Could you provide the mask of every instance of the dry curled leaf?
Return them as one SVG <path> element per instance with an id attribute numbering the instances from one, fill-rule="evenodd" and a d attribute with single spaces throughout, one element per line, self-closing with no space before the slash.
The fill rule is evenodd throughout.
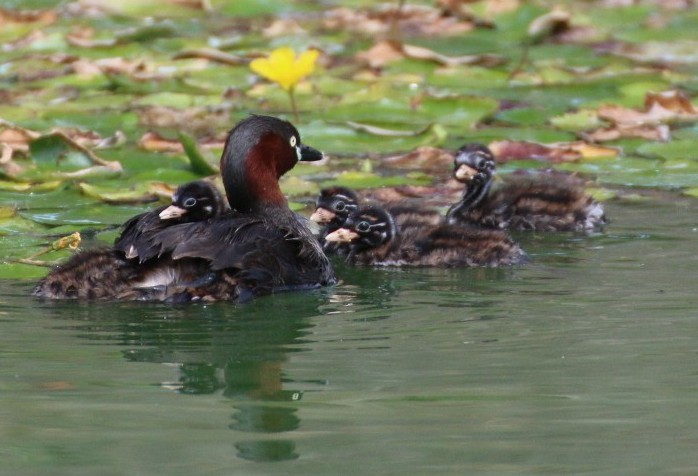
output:
<path id="1" fill-rule="evenodd" d="M 328 10 L 323 16 L 323 26 L 328 29 L 337 30 L 345 30 L 363 34 L 369 36 L 386 35 L 393 27 L 406 36 L 427 36 L 431 37 L 460 35 L 469 32 L 475 27 L 471 19 L 445 14 L 442 9 L 430 6 L 405 4 L 401 8 L 393 4 L 387 4 L 383 7 L 374 9 L 354 9 L 343 7 Z"/>
<path id="2" fill-rule="evenodd" d="M 453 165 L 454 155 L 452 151 L 430 146 L 421 146 L 410 152 L 400 155 L 388 157 L 382 160 L 382 163 L 387 166 L 399 168 L 409 168 L 428 171 L 450 172 Z"/>
<path id="3" fill-rule="evenodd" d="M 544 39 L 555 35 L 569 29 L 571 25 L 571 14 L 566 11 L 558 9 L 553 9 L 553 10 L 534 19 L 528 26 L 527 33 L 530 38 L 535 41 L 540 41 Z"/>
<path id="4" fill-rule="evenodd" d="M 103 165 L 96 165 L 88 167 L 72 172 L 61 172 L 54 175 L 61 178 L 73 179 L 100 176 L 108 176 L 120 174 L 123 170 L 123 169 L 119 161 L 114 161 Z"/>
<path id="5" fill-rule="evenodd" d="M 495 17 L 502 14 L 518 10 L 520 6 L 521 0 L 485 0 L 484 4 L 485 10 L 485 15 L 488 17 Z"/>
<path id="6" fill-rule="evenodd" d="M 172 59 L 205 59 L 213 62 L 235 66 L 248 64 L 250 60 L 244 57 L 230 54 L 214 48 L 199 48 L 197 49 L 193 49 L 183 50 L 174 55 Z"/>
<path id="7" fill-rule="evenodd" d="M 2 46 L 2 51 L 8 52 L 22 49 L 30 47 L 31 44 L 37 41 L 44 39 L 46 36 L 42 30 L 35 30 L 13 41 L 5 42 Z"/>
<path id="8" fill-rule="evenodd" d="M 609 42 L 599 45 L 598 50 L 629 59 L 638 63 L 646 64 L 675 66 L 673 65 L 695 65 L 698 61 L 698 42 L 691 39 L 670 42 L 648 41 L 641 43 L 629 43 L 618 41 Z"/>
<path id="9" fill-rule="evenodd" d="M 183 153 L 183 148 L 181 142 L 175 139 L 168 139 L 155 132 L 150 131 L 145 133 L 138 141 L 138 146 L 142 149 L 153 152 L 166 152 Z"/>
<path id="10" fill-rule="evenodd" d="M 168 152 L 180 154 L 185 152 L 180 139 L 176 138 L 173 139 L 167 138 L 154 131 L 144 133 L 138 141 L 139 148 L 153 152 Z M 224 146 L 224 140 L 213 138 L 204 140 L 198 141 L 197 146 L 206 149 L 222 149 Z"/>
<path id="11" fill-rule="evenodd" d="M 592 142 L 604 142 L 617 140 L 623 138 L 639 138 L 654 141 L 669 141 L 671 138 L 670 127 L 664 124 L 660 124 L 655 126 L 649 125 L 627 126 L 618 125 L 610 128 L 603 128 L 587 133 L 581 133 L 580 135 L 585 141 Z"/>
<path id="12" fill-rule="evenodd" d="M 689 120 L 693 121 L 698 119 L 698 112 L 687 96 L 679 91 L 671 90 L 659 93 L 648 92 L 645 98 L 644 110 L 637 110 L 615 105 L 606 105 L 599 108 L 598 113 L 599 117 L 619 125 L 627 126 L 635 126 L 664 123 L 682 120 Z"/>
<path id="13" fill-rule="evenodd" d="M 681 91 L 675 90 L 670 90 L 657 93 L 653 92 L 647 92 L 645 99 L 645 109 L 650 110 L 654 107 L 658 107 L 675 112 L 679 114 L 683 114 L 694 115 L 698 112 L 695 107 L 691 102 L 689 97 Z"/>
<path id="14" fill-rule="evenodd" d="M 13 153 L 13 149 L 9 145 L 4 143 L 0 143 L 0 164 L 4 165 L 5 164 L 9 163 L 12 158 Z"/>
<path id="15" fill-rule="evenodd" d="M 221 107 L 214 108 L 194 107 L 184 109 L 164 106 L 146 106 L 138 109 L 139 125 L 148 128 L 160 128 L 173 129 L 187 132 L 197 137 L 215 137 L 222 131 L 228 128 L 231 122 L 229 109 Z"/>
<path id="16" fill-rule="evenodd" d="M 15 10 L 0 8 L 0 27 L 11 24 L 24 23 L 38 23 L 44 25 L 52 24 L 57 20 L 58 16 L 55 10 L 50 9 L 44 10 Z"/>
<path id="17" fill-rule="evenodd" d="M 128 204 L 147 203 L 159 200 L 158 195 L 149 191 L 120 190 L 116 191 L 105 191 L 100 188 L 84 182 L 76 184 L 78 188 L 84 195 L 98 199 L 106 203 L 113 204 Z"/>
<path id="18" fill-rule="evenodd" d="M 444 207 L 450 205 L 462 195 L 463 191 L 463 185 L 455 180 L 451 180 L 434 186 L 404 185 L 393 187 L 383 187 L 371 189 L 367 197 L 382 203 L 389 202 L 397 202 L 412 199 L 418 199 L 420 206 L 439 207 Z"/>
<path id="19" fill-rule="evenodd" d="M 281 18 L 276 20 L 267 27 L 262 30 L 264 37 L 269 38 L 275 38 L 280 36 L 299 35 L 303 35 L 307 34 L 307 31 L 301 27 L 299 23 L 295 20 L 290 18 Z"/>
<path id="20" fill-rule="evenodd" d="M 468 55 L 453 57 L 444 55 L 432 50 L 423 47 L 405 44 L 396 41 L 388 40 L 383 40 L 378 42 L 369 50 L 356 54 L 357 59 L 366 63 L 372 68 L 380 68 L 391 62 L 406 58 L 429 61 L 434 62 L 443 66 L 474 65 L 493 66 L 501 63 L 504 61 L 502 57 L 494 54 Z"/>
<path id="21" fill-rule="evenodd" d="M 28 153 L 29 148 L 29 142 L 34 139 L 38 138 L 41 134 L 35 131 L 20 127 L 0 119 L 0 143 L 5 144 L 13 149 L 14 152 Z"/>
<path id="22" fill-rule="evenodd" d="M 210 0 L 169 0 L 171 3 L 185 7 L 189 8 L 196 9 L 208 12 L 213 12 L 213 7 Z"/>
<path id="23" fill-rule="evenodd" d="M 41 134 L 32 130 L 20 127 L 8 121 L 0 119 L 0 168 L 5 175 L 9 177 L 17 177 L 24 171 L 24 167 L 14 160 L 20 155 L 25 157 L 29 151 L 29 143 L 40 136 Z"/>
<path id="24" fill-rule="evenodd" d="M 491 143 L 489 146 L 498 162 L 506 162 L 514 160 L 535 160 L 556 163 L 603 158 L 612 158 L 619 155 L 619 150 L 616 148 L 600 146 L 580 141 L 564 143 L 543 144 L 525 141 L 513 141 L 505 140 Z"/>
<path id="25" fill-rule="evenodd" d="M 349 121 L 348 120 L 345 124 L 357 131 L 368 133 L 373 135 L 389 137 L 411 137 L 423 134 L 431 129 L 432 123 L 420 129 L 414 131 L 396 130 L 388 129 L 370 125 Z"/>

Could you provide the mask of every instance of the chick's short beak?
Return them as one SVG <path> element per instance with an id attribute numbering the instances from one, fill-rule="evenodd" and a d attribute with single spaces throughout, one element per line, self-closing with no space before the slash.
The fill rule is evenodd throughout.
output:
<path id="1" fill-rule="evenodd" d="M 180 217 L 186 213 L 185 209 L 178 207 L 174 205 L 171 205 L 165 209 L 159 214 L 159 219 L 166 220 Z"/>
<path id="2" fill-rule="evenodd" d="M 318 161 L 323 159 L 324 157 L 323 153 L 309 146 L 305 145 L 300 145 L 300 156 L 299 161 Z"/>
<path id="3" fill-rule="evenodd" d="M 463 181 L 467 181 L 474 177 L 478 172 L 475 168 L 462 164 L 455 170 L 454 175 L 457 180 Z"/>
<path id="4" fill-rule="evenodd" d="M 332 212 L 324 208 L 317 208 L 314 213 L 310 216 L 310 220 L 321 225 L 329 223 L 333 219 L 337 216 Z"/>
<path id="5" fill-rule="evenodd" d="M 351 230 L 345 228 L 341 228 L 327 235 L 324 239 L 328 242 L 343 243 L 347 243 L 351 242 L 359 237 L 357 233 Z"/>

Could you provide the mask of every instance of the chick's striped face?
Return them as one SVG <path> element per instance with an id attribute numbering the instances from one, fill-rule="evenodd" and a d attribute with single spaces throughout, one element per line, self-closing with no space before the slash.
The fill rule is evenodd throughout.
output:
<path id="1" fill-rule="evenodd" d="M 364 250 L 378 247 L 387 243 L 397 234 L 397 229 L 391 215 L 386 211 L 380 208 L 370 208 L 367 210 L 360 210 L 349 216 L 343 226 L 326 236 L 325 240 L 329 242 L 344 243 L 349 243 L 358 250 Z"/>
<path id="2" fill-rule="evenodd" d="M 339 194 L 334 197 L 331 201 L 330 207 L 333 212 L 338 215 L 343 216 L 348 216 L 354 212 L 358 209 L 358 204 L 351 198 L 347 196 Z"/>
<path id="3" fill-rule="evenodd" d="M 345 224 L 345 228 L 350 229 L 357 235 L 358 240 L 368 245 L 375 246 L 385 243 L 392 238 L 394 226 L 392 218 L 389 214 L 381 210 L 374 210 L 376 211 L 360 212 L 356 213 L 350 216 Z"/>
<path id="4" fill-rule="evenodd" d="M 326 189 L 321 193 L 316 202 L 316 210 L 313 214 L 310 219 L 320 224 L 327 224 L 331 222 L 338 226 L 342 226 L 349 215 L 353 213 L 358 209 L 357 197 L 349 195 L 349 192 L 345 193 L 339 189 Z"/>

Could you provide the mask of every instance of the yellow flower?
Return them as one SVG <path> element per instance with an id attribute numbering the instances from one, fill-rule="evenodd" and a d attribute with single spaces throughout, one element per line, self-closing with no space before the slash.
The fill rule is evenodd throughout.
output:
<path id="1" fill-rule="evenodd" d="M 273 50 L 268 57 L 255 59 L 249 64 L 252 71 L 265 78 L 277 83 L 285 90 L 290 92 L 300 80 L 313 72 L 315 67 L 315 63 L 319 55 L 318 50 L 309 50 L 296 57 L 294 50 L 289 47 L 283 47 Z"/>

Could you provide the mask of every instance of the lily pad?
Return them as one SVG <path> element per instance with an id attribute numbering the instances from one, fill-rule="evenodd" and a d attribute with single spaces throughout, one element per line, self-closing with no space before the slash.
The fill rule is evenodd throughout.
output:
<path id="1" fill-rule="evenodd" d="M 383 176 L 373 173 L 354 171 L 346 171 L 341 173 L 334 179 L 324 183 L 323 186 L 336 186 L 336 185 L 359 189 L 366 188 L 387 187 L 405 185 L 425 185 L 431 183 L 432 177 L 422 173 L 416 172 L 411 172 L 404 175 Z"/>
<path id="2" fill-rule="evenodd" d="M 317 183 L 302 179 L 296 176 L 291 176 L 281 179 L 280 184 L 282 190 L 286 195 L 291 197 L 307 195 L 315 195 L 320 192 L 320 187 Z"/>
<path id="3" fill-rule="evenodd" d="M 82 182 L 77 184 L 78 189 L 88 197 L 96 198 L 106 203 L 115 204 L 138 203 L 147 203 L 159 200 L 159 196 L 150 191 L 148 182 L 140 184 L 137 188 L 129 190 L 118 189 L 114 190 L 114 187 L 105 188 Z"/>
<path id="4" fill-rule="evenodd" d="M 550 119 L 550 123 L 554 126 L 564 130 L 579 131 L 594 129 L 602 126 L 603 124 L 594 110 L 583 109 L 578 111 L 564 114 Z"/>
<path id="5" fill-rule="evenodd" d="M 693 197 L 698 198 L 698 187 L 692 187 L 684 190 L 681 192 L 685 195 Z"/>
<path id="6" fill-rule="evenodd" d="M 134 208 L 125 206 L 117 206 L 102 204 L 89 204 L 87 205 L 62 209 L 21 211 L 19 215 L 37 223 L 54 226 L 61 225 L 90 226 L 96 226 L 119 225 L 123 223 L 138 212 L 134 213 Z M 71 204 L 66 204 L 63 206 L 68 206 Z"/>
<path id="7" fill-rule="evenodd" d="M 637 149 L 637 154 L 655 157 L 660 157 L 666 159 L 684 159 L 698 161 L 698 140 L 678 140 L 667 143 L 648 143 L 641 146 Z"/>

